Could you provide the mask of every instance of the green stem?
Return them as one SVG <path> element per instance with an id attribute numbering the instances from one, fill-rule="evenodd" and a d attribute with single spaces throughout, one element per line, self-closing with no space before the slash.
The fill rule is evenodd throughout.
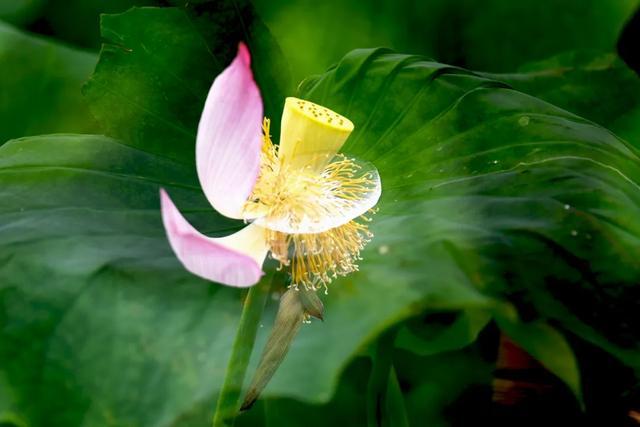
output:
<path id="1" fill-rule="evenodd" d="M 377 341 L 372 358 L 372 369 L 367 388 L 367 427 L 382 427 L 385 416 L 385 405 L 390 375 L 392 368 L 392 357 L 396 333 L 394 329 L 383 334 Z"/>
<path id="2" fill-rule="evenodd" d="M 389 425 L 395 427 L 409 427 L 409 423 L 404 399 L 397 376 L 396 371 L 393 365 L 391 365 L 390 372 L 389 383 L 387 391 L 387 408 L 389 416 Z"/>
<path id="3" fill-rule="evenodd" d="M 239 403 L 246 372 L 254 345 L 259 324 L 273 280 L 275 274 L 271 273 L 264 276 L 261 281 L 250 289 L 245 300 L 236 336 L 233 345 L 230 358 L 228 363 L 222 388 L 219 395 L 212 423 L 213 427 L 232 427 L 239 410 Z"/>

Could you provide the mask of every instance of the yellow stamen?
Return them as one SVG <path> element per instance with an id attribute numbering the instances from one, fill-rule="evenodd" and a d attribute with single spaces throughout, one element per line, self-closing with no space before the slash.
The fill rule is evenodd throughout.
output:
<path id="1" fill-rule="evenodd" d="M 327 285 L 335 278 L 346 275 L 358 270 L 357 262 L 360 258 L 360 252 L 373 236 L 366 225 L 356 220 L 352 220 L 346 224 L 321 233 L 303 234 L 288 234 L 271 230 L 267 231 L 267 240 L 271 248 L 272 257 L 280 262 L 282 266 L 291 266 L 292 287 L 302 286 L 311 290 L 317 290 L 321 287 L 327 289 Z"/>
<path id="2" fill-rule="evenodd" d="M 288 133 L 315 140 L 315 145 L 301 140 L 292 146 L 315 155 L 300 159 L 290 151 L 283 155 L 283 146 L 274 146 L 270 136 L 270 120 L 265 118 L 263 124 L 264 133 L 259 176 L 252 193 L 244 207 L 245 218 L 266 229 L 266 237 L 273 258 L 291 268 L 292 286 L 296 287 L 301 285 L 309 289 L 325 288 L 334 278 L 356 271 L 360 252 L 372 236 L 366 224 L 370 219 L 363 216 L 362 205 L 370 197 L 377 199 L 379 195 L 379 179 L 375 169 L 368 170 L 353 159 L 335 153 L 353 127 L 350 122 L 338 119 L 338 127 L 328 122 L 320 126 L 334 128 L 324 134 L 346 134 L 338 144 L 338 138 L 329 139 L 331 156 L 327 161 L 327 151 L 322 150 L 316 134 Z M 291 113 L 303 115 L 303 121 L 319 121 L 325 114 L 316 116 L 302 108 Z M 288 98 L 287 103 L 296 102 L 297 106 L 307 106 L 307 102 Z M 306 126 L 307 131 L 321 125 L 317 123 L 298 127 L 298 131 Z M 283 118 L 283 135 L 286 124 Z"/>
<path id="3" fill-rule="evenodd" d="M 259 218 L 257 224 L 283 232 L 314 233 L 327 230 L 343 224 L 353 217 L 359 216 L 362 212 L 358 207 L 369 197 L 377 197 L 378 174 L 373 170 L 367 170 L 354 160 L 341 155 L 334 156 L 334 160 L 318 172 L 309 167 L 299 168 L 283 160 L 279 155 L 279 148 L 273 144 L 269 135 L 270 122 L 266 118 L 263 123 L 264 134 L 259 178 L 244 209 L 245 219 Z"/>

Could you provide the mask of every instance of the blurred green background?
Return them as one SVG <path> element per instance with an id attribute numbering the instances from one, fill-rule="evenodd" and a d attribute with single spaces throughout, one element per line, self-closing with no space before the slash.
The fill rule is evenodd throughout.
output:
<path id="1" fill-rule="evenodd" d="M 9 201 L 0 212 L 7 225 L 0 237 L 0 327 L 5 341 L 0 345 L 0 426 L 95 425 L 199 426 L 209 419 L 223 366 L 240 307 L 240 295 L 190 279 L 178 270 L 154 264 L 165 255 L 155 228 L 155 191 L 128 186 L 124 196 L 113 195 L 118 184 L 106 184 L 83 170 L 102 169 L 185 187 L 193 186 L 193 172 L 180 166 L 193 157 L 180 138 L 130 107 L 113 108 L 119 97 L 140 100 L 190 130 L 201 107 L 201 95 L 218 70 L 193 39 L 202 34 L 221 43 L 248 31 L 259 48 L 272 47 L 269 31 L 282 52 L 269 48 L 254 56 L 270 112 L 278 110 L 282 88 L 320 98 L 375 118 L 362 117 L 369 136 L 381 142 L 393 131 L 410 142 L 418 141 L 420 126 L 402 128 L 404 99 L 387 102 L 391 123 L 350 85 L 366 72 L 378 78 L 404 73 L 406 87 L 422 90 L 412 66 L 445 76 L 432 92 L 433 110 L 420 103 L 426 114 L 442 112 L 446 119 L 431 128 L 434 133 L 467 130 L 479 148 L 492 137 L 469 125 L 511 112 L 511 103 L 525 106 L 541 116 L 561 117 L 554 126 L 537 128 L 534 120 L 522 140 L 542 134 L 571 139 L 574 150 L 604 141 L 616 148 L 601 157 L 637 180 L 633 149 L 623 144 L 640 147 L 640 80 L 627 64 L 637 64 L 640 56 L 630 23 L 639 6 L 638 0 L 430 0 L 426 1 L 256 0 L 247 7 L 256 27 L 236 19 L 227 19 L 228 1 L 37 0 L 0 0 L 0 145 L 13 138 L 52 133 L 104 134 L 125 140 L 126 149 L 104 137 L 73 137 L 85 151 L 76 151 L 61 137 L 34 138 L 24 152 L 19 144 L 5 147 L 1 196 Z M 408 165 L 417 177 L 401 176 L 399 157 L 386 157 L 384 142 L 372 151 L 381 158 L 378 167 L 413 187 L 395 192 L 383 207 L 380 236 L 390 238 L 401 208 L 432 197 L 421 217 L 403 219 L 417 229 L 425 222 L 448 241 L 434 250 L 426 232 L 416 247 L 430 252 L 426 262 L 410 248 L 389 257 L 408 277 L 385 276 L 384 258 L 375 245 L 369 254 L 371 277 L 362 274 L 328 296 L 328 315 L 344 323 L 313 324 L 302 333 L 287 372 L 279 373 L 269 394 L 238 420 L 238 425 L 298 426 L 367 425 L 368 394 L 380 392 L 389 400 L 383 425 L 510 425 L 518 415 L 492 402 L 501 330 L 530 343 L 529 353 L 557 368 L 547 381 L 553 391 L 523 410 L 530 416 L 518 425 L 537 425 L 552 416 L 571 425 L 634 425 L 627 412 L 640 408 L 638 380 L 637 290 L 625 286 L 637 279 L 635 261 L 610 261 L 630 247 L 636 255 L 638 227 L 628 216 L 637 213 L 636 199 L 617 177 L 604 177 L 598 208 L 616 221 L 597 218 L 588 230 L 614 230 L 596 243 L 559 243 L 568 259 L 593 264 L 598 277 L 585 279 L 584 288 L 572 288 L 574 269 L 553 292 L 543 288 L 529 289 L 517 272 L 545 270 L 544 261 L 510 259 L 513 253 L 478 244 L 442 218 L 489 230 L 491 221 L 453 217 L 462 209 L 457 204 L 438 205 L 438 191 L 419 196 L 419 178 L 476 167 L 489 175 L 495 171 L 482 154 L 444 150 L 459 162 L 444 171 L 430 170 L 427 160 L 442 161 L 435 149 L 423 153 L 425 162 Z M 153 29 L 166 30 L 168 54 L 162 57 L 163 40 L 153 39 L 161 65 L 147 59 L 133 64 L 117 48 L 104 58 L 92 84 L 82 89 L 97 65 L 101 46 L 100 15 L 124 12 L 133 6 L 185 6 L 185 2 L 197 32 L 175 15 L 141 13 L 106 21 L 107 39 L 147 40 Z M 477 100 L 446 117 L 443 101 L 454 94 L 474 92 L 475 85 L 495 89 L 509 86 L 569 111 L 564 112 L 525 97 L 505 95 L 506 101 Z M 406 54 L 416 54 L 475 73 L 391 55 L 371 69 L 342 60 L 351 50 L 381 46 Z M 489 218 L 514 213 L 526 229 L 546 230 L 549 211 L 524 205 L 494 205 L 481 212 Z M 490 270 L 499 280 L 487 286 L 514 288 L 481 290 L 518 310 L 515 326 L 489 310 L 490 300 L 450 284 L 458 280 L 487 285 Z M 384 334 L 398 334 L 392 359 L 397 380 L 377 386 L 370 377 Z M 235 227 L 230 221 L 203 219 L 210 214 L 196 190 L 176 190 L 178 200 L 193 209 L 192 219 L 215 233 Z M 161 77 L 166 69 L 184 78 L 189 89 L 166 101 L 156 88 L 174 88 Z M 111 231 L 130 232 L 125 249 L 100 238 Z M 437 290 L 423 293 L 412 274 L 427 271 Z M 473 189 L 499 198 L 506 187 L 487 181 Z M 580 206 L 588 197 L 568 184 L 561 189 Z M 550 295 L 568 307 L 568 312 L 541 309 Z M 585 413 L 576 397 L 575 363 L 579 366 Z M 518 188 L 523 194 L 543 184 L 523 179 Z M 511 129 L 495 128 L 496 139 L 517 138 Z M 496 157 L 490 160 L 517 167 L 520 157 Z M 50 218 L 20 216 L 33 211 L 52 208 Z M 126 390 L 131 384 L 148 386 L 149 396 Z M 68 168 L 68 176 L 27 168 Z M 201 381 L 196 365 L 214 373 L 210 381 Z M 103 345 L 123 358 L 102 359 Z M 538 317 L 550 321 L 554 329 L 535 328 Z M 108 218 L 90 212 L 94 205 L 110 211 Z M 277 304 L 271 301 L 264 324 L 269 325 Z M 67 216 L 63 204 L 80 206 L 77 214 Z M 360 140 L 350 146 L 366 155 L 368 148 Z M 218 47 L 226 62 L 235 47 Z M 515 266 L 501 270 L 487 259 Z M 495 235 L 514 237 L 496 225 Z M 23 177 L 10 174 L 19 168 L 29 169 Z M 30 286 L 19 290 L 17 275 Z M 323 347 L 336 347 L 323 360 Z M 43 245 L 29 247 L 43 233 Z M 357 93 L 347 101 L 339 92 Z M 95 379 L 107 371 L 107 383 Z M 591 128 L 592 121 L 610 131 Z M 372 281 L 369 295 L 361 288 Z M 473 245 L 487 250 L 475 255 Z M 120 367 L 118 360 L 137 362 Z M 262 330 L 257 349 L 266 339 Z M 107 91 L 110 79 L 119 83 Z M 161 293 L 153 285 L 166 283 Z M 406 231 L 397 240 L 412 238 Z M 585 148 L 584 156 L 598 156 Z M 114 323 L 112 315 L 127 319 Z"/>

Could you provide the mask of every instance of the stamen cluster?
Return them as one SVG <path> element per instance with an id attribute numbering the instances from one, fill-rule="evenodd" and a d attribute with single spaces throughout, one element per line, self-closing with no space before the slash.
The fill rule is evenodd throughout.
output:
<path id="1" fill-rule="evenodd" d="M 320 172 L 310 167 L 297 167 L 289 165 L 278 156 L 278 147 L 274 145 L 269 134 L 270 122 L 265 118 L 263 125 L 263 141 L 259 177 L 244 210 L 246 218 L 260 218 L 259 223 L 266 228 L 272 257 L 280 262 L 281 267 L 291 266 L 292 286 L 316 290 L 327 285 L 335 278 L 358 270 L 357 263 L 362 249 L 373 237 L 367 226 L 370 218 L 365 215 L 328 229 L 322 229 L 321 224 L 330 224 L 333 219 L 343 217 L 345 212 L 351 209 L 370 193 L 374 177 L 353 160 L 342 155 L 336 155 Z"/>

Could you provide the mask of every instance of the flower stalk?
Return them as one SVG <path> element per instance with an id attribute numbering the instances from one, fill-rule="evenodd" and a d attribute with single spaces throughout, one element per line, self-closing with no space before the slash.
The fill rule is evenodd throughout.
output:
<path id="1" fill-rule="evenodd" d="M 213 427 L 228 427 L 233 426 L 235 419 L 239 412 L 240 398 L 247 369 L 255 342 L 257 331 L 272 284 L 279 275 L 272 270 L 265 275 L 258 284 L 250 288 L 244 302 L 237 333 L 233 345 L 226 371 L 222 388 L 220 392 L 212 422 Z"/>

